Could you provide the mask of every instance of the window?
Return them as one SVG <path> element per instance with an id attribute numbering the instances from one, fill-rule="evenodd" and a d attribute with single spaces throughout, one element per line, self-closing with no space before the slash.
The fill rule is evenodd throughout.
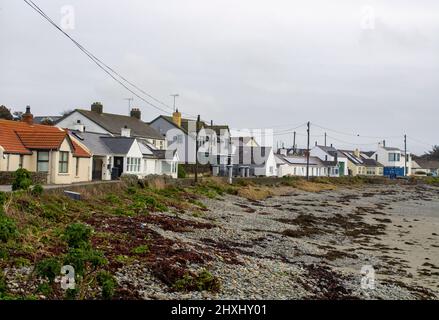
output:
<path id="1" fill-rule="evenodd" d="M 141 160 L 140 158 L 136 158 L 128 157 L 127 160 L 127 171 L 130 172 L 140 172 L 140 168 Z"/>
<path id="2" fill-rule="evenodd" d="M 400 155 L 401 157 L 400 153 L 389 153 L 389 162 L 396 162 L 400 161 Z"/>
<path id="3" fill-rule="evenodd" d="M 79 165 L 80 157 L 79 159 L 77 156 L 76 161 L 75 176 L 79 176 Z"/>
<path id="4" fill-rule="evenodd" d="M 60 152 L 59 165 L 59 173 L 68 173 L 68 165 L 69 153 L 64 151 L 62 151 Z"/>
<path id="5" fill-rule="evenodd" d="M 37 156 L 37 171 L 40 172 L 48 172 L 49 170 L 49 152 L 47 151 L 38 151 Z"/>

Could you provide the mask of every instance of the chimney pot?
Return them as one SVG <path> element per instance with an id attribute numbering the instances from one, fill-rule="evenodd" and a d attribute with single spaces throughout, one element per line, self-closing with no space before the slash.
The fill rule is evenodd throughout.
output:
<path id="1" fill-rule="evenodd" d="M 173 114 L 173 120 L 174 124 L 178 126 L 179 127 L 181 127 L 181 114 L 178 110 L 177 108 L 176 110 Z"/>
<path id="2" fill-rule="evenodd" d="M 141 120 L 141 112 L 139 108 L 132 108 L 130 112 L 130 116 L 138 119 Z"/>
<path id="3" fill-rule="evenodd" d="M 103 112 L 103 107 L 102 103 L 98 102 L 94 102 L 91 106 L 91 111 L 95 112 L 99 114 L 102 114 Z"/>
<path id="4" fill-rule="evenodd" d="M 34 124 L 33 123 L 33 115 L 30 110 L 30 106 L 28 106 L 26 107 L 26 111 L 22 116 L 22 122 L 24 122 L 30 125 Z"/>

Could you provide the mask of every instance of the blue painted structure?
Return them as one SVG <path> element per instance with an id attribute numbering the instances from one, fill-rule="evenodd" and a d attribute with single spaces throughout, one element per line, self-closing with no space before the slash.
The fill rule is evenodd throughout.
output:
<path id="1" fill-rule="evenodd" d="M 387 177 L 394 178 L 399 177 L 403 177 L 404 175 L 404 168 L 400 167 L 384 167 L 384 170 L 383 175 Z"/>

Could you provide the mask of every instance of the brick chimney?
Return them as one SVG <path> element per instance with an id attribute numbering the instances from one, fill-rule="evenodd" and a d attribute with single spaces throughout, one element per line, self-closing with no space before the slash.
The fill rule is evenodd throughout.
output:
<path id="1" fill-rule="evenodd" d="M 22 119 L 21 121 L 26 123 L 30 125 L 34 124 L 33 123 L 33 115 L 30 110 L 30 106 L 27 106 L 26 108 L 26 112 L 22 115 Z"/>
<path id="2" fill-rule="evenodd" d="M 173 120 L 174 124 L 175 124 L 179 127 L 181 127 L 181 114 L 178 110 L 177 108 L 176 110 L 173 114 Z"/>
<path id="3" fill-rule="evenodd" d="M 354 150 L 354 155 L 358 158 L 360 158 L 360 151 L 358 148 Z"/>
<path id="4" fill-rule="evenodd" d="M 132 108 L 130 112 L 130 116 L 138 119 L 141 120 L 141 112 L 139 108 Z"/>
<path id="5" fill-rule="evenodd" d="M 94 102 L 91 106 L 91 111 L 95 112 L 99 114 L 102 114 L 103 112 L 103 107 L 102 103 L 98 102 Z"/>

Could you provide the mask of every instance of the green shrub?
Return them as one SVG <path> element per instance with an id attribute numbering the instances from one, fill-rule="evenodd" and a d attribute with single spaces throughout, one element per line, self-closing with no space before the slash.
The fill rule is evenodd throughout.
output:
<path id="1" fill-rule="evenodd" d="M 14 180 L 12 184 L 12 189 L 13 191 L 20 190 L 28 190 L 29 188 L 32 184 L 31 176 L 30 172 L 25 169 L 21 168 L 15 171 L 14 176 Z"/>
<path id="2" fill-rule="evenodd" d="M 174 285 L 174 289 L 178 291 L 206 291 L 217 292 L 220 288 L 220 284 L 219 280 L 215 277 L 207 270 L 203 269 L 198 275 L 193 276 L 187 273 L 180 279 L 176 281 Z"/>
<path id="3" fill-rule="evenodd" d="M 10 218 L 1 213 L 0 214 L 0 242 L 6 242 L 10 239 L 14 238 L 18 233 L 15 222 Z"/>
<path id="4" fill-rule="evenodd" d="M 33 186 L 32 190 L 32 194 L 35 196 L 40 196 L 43 192 L 44 190 L 41 184 L 37 184 Z"/>
<path id="5" fill-rule="evenodd" d="M 77 297 L 79 292 L 78 288 L 74 288 L 76 289 L 67 289 L 65 295 L 65 299 L 68 300 L 75 300 Z"/>
<path id="6" fill-rule="evenodd" d="M 139 255 L 141 255 L 149 252 L 149 246 L 147 245 L 141 245 L 137 247 L 132 250 L 133 253 Z"/>
<path id="7" fill-rule="evenodd" d="M 97 279 L 98 283 L 102 288 L 102 298 L 106 299 L 110 299 L 113 297 L 115 289 L 117 283 L 115 279 L 110 273 L 105 271 L 101 271 L 97 276 Z"/>
<path id="8" fill-rule="evenodd" d="M 100 266 L 104 265 L 108 262 L 105 258 L 102 252 L 94 249 L 88 246 L 88 247 L 75 248 L 71 248 L 66 255 L 64 259 L 64 264 L 73 266 L 77 275 L 83 275 L 88 268 L 96 269 Z"/>
<path id="9" fill-rule="evenodd" d="M 47 297 L 48 296 L 53 292 L 52 286 L 50 284 L 46 283 L 41 283 L 37 288 L 37 292 L 38 292 Z"/>
<path id="10" fill-rule="evenodd" d="M 7 198 L 7 196 L 5 192 L 1 192 L 0 190 L 0 212 L 2 211 L 2 207 L 5 203 Z"/>
<path id="11" fill-rule="evenodd" d="M 59 275 L 61 270 L 61 265 L 59 261 L 55 258 L 47 258 L 37 263 L 35 269 L 36 274 L 42 277 L 46 277 L 49 281 L 51 283 L 53 283 L 57 275 Z"/>
<path id="12" fill-rule="evenodd" d="M 178 178 L 186 178 L 186 171 L 183 165 L 179 164 L 178 165 Z"/>
<path id="13" fill-rule="evenodd" d="M 135 212 L 133 210 L 129 209 L 120 208 L 116 208 L 113 210 L 113 214 L 121 216 L 128 216 L 130 217 L 135 215 Z"/>
<path id="14" fill-rule="evenodd" d="M 117 196 L 114 194 L 108 194 L 105 199 L 109 202 L 113 204 L 118 204 L 122 203 L 121 199 Z"/>
<path id="15" fill-rule="evenodd" d="M 68 243 L 68 247 L 75 248 L 85 247 L 89 245 L 89 240 L 91 236 L 92 232 L 91 227 L 81 223 L 73 223 L 68 226 L 65 231 L 63 236 L 64 240 Z"/>
<path id="16" fill-rule="evenodd" d="M 5 294 L 7 289 L 6 280 L 3 273 L 3 270 L 0 269 L 0 298 Z"/>
<path id="17" fill-rule="evenodd" d="M 63 216 L 64 212 L 63 208 L 57 203 L 50 203 L 50 202 L 42 206 L 43 212 L 42 211 L 42 216 L 47 219 L 54 221 L 58 221 Z"/>

